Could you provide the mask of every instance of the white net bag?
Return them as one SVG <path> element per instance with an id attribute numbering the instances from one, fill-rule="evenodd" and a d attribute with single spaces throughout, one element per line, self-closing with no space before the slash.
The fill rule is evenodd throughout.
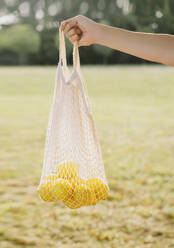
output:
<path id="1" fill-rule="evenodd" d="M 70 208 L 78 208 L 84 206 L 94 205 L 100 201 L 106 199 L 109 189 L 105 175 L 105 173 L 100 146 L 97 138 L 94 120 L 85 86 L 80 71 L 80 64 L 78 47 L 77 43 L 74 44 L 73 51 L 73 72 L 70 73 L 67 66 L 65 45 L 63 32 L 59 29 L 59 61 L 56 74 L 56 79 L 53 100 L 49 120 L 47 132 L 44 156 L 44 161 L 41 179 L 37 190 L 40 196 L 44 201 L 53 202 L 61 201 Z"/>

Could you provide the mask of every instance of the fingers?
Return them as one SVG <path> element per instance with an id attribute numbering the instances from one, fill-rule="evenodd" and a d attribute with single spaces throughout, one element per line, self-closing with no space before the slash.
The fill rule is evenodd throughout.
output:
<path id="1" fill-rule="evenodd" d="M 68 22 L 70 22 L 70 19 L 68 19 L 66 20 L 61 22 L 61 23 L 60 27 L 63 32 L 65 28 L 65 27 Z"/>
<path id="2" fill-rule="evenodd" d="M 68 32 L 64 33 L 66 34 L 68 38 L 76 34 L 76 32 L 75 28 L 70 29 Z"/>
<path id="3" fill-rule="evenodd" d="M 61 25 L 61 30 L 65 32 L 64 33 L 68 32 L 71 28 L 77 25 L 77 21 L 72 19 L 68 19 L 68 20 L 62 22 Z"/>
<path id="4" fill-rule="evenodd" d="M 77 20 L 69 19 L 67 20 L 62 22 L 61 25 L 61 29 L 69 40 L 73 43 L 76 41 L 77 41 L 81 38 L 82 34 L 81 30 L 78 28 L 78 24 Z"/>
<path id="5" fill-rule="evenodd" d="M 80 39 L 78 35 L 76 34 L 72 36 L 68 39 L 73 43 L 74 43 L 74 42 L 79 40 Z"/>
<path id="6" fill-rule="evenodd" d="M 77 41 L 81 38 L 82 32 L 81 33 L 80 29 L 76 28 L 72 28 L 67 32 L 65 33 L 66 37 L 73 43 L 77 40 Z"/>

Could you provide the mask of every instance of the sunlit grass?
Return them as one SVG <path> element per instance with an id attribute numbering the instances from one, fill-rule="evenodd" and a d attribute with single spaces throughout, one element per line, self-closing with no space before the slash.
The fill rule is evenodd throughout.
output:
<path id="1" fill-rule="evenodd" d="M 111 191 L 108 200 L 101 203 L 94 207 L 90 207 L 72 211 L 59 204 L 48 204 L 42 202 L 36 193 L 36 188 L 39 182 L 42 167 L 45 136 L 52 96 L 54 87 L 55 67 L 0 67 L 0 206 L 0 247 L 5 248 L 27 247 L 48 248 L 54 247 L 67 248 L 71 247 L 80 248 L 97 248 L 101 247 L 122 248 L 155 248 L 174 247 L 174 135 L 174 69 L 162 66 L 84 66 L 82 70 L 87 86 L 92 105 L 102 149 L 106 172 Z"/>

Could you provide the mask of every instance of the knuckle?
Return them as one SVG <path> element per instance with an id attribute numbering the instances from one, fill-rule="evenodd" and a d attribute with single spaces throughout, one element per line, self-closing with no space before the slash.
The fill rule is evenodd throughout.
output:
<path id="1" fill-rule="evenodd" d="M 72 21 L 69 23 L 71 28 L 72 27 L 75 25 L 75 21 Z"/>
<path id="2" fill-rule="evenodd" d="M 80 18 L 84 17 L 81 15 L 77 15 L 76 18 L 80 19 Z"/>
<path id="3" fill-rule="evenodd" d="M 69 30 L 70 29 L 69 24 L 66 24 L 65 28 L 65 32 L 66 34 Z"/>
<path id="4" fill-rule="evenodd" d="M 66 26 L 67 29 L 71 28 L 70 27 L 70 23 L 67 23 Z"/>
<path id="5" fill-rule="evenodd" d="M 70 35 L 74 35 L 75 33 L 75 29 L 72 29 L 69 31 Z"/>
<path id="6" fill-rule="evenodd" d="M 66 26 L 68 21 L 69 20 L 64 20 L 61 22 L 61 26 Z"/>
<path id="7" fill-rule="evenodd" d="M 70 22 L 68 28 L 69 26 L 69 30 L 73 25 L 73 22 Z"/>

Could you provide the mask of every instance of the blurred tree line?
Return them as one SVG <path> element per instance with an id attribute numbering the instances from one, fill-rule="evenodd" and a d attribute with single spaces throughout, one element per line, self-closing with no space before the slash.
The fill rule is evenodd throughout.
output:
<path id="1" fill-rule="evenodd" d="M 0 0 L 0 64 L 55 64 L 58 60 L 58 28 L 62 20 L 81 14 L 93 19 L 98 22 L 127 29 L 134 31 L 138 31 L 160 33 L 167 33 L 174 34 L 174 0 L 168 0 L 94 0 L 26 0 Z M 94 45 L 89 47 L 81 47 L 80 52 L 81 62 L 84 64 L 90 64 L 137 63 L 143 63 L 144 61 L 135 57 L 98 45 Z M 67 47 L 67 58 L 69 63 L 72 63 L 72 45 L 66 39 Z"/>

